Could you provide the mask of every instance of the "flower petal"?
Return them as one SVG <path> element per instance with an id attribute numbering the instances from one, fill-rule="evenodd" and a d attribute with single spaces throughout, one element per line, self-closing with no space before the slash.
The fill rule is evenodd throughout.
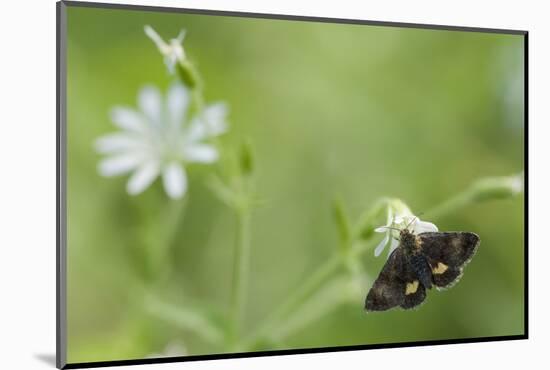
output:
<path id="1" fill-rule="evenodd" d="M 399 241 L 395 239 L 392 239 L 388 253 L 389 256 L 399 245 Z"/>
<path id="2" fill-rule="evenodd" d="M 377 257 L 381 254 L 389 240 L 389 233 L 386 233 L 386 235 L 383 239 L 377 246 L 375 249 L 374 253 L 375 257 Z"/>
<path id="3" fill-rule="evenodd" d="M 219 157 L 217 149 L 211 145 L 205 144 L 195 144 L 193 145 L 189 145 L 184 147 L 183 151 L 183 155 L 184 159 L 190 162 L 209 163 L 215 162 Z"/>
<path id="4" fill-rule="evenodd" d="M 101 161 L 98 166 L 98 172 L 103 176 L 107 177 L 114 176 L 127 173 L 131 171 L 137 167 L 141 162 L 140 156 L 130 154 L 126 154 L 107 158 Z"/>
<path id="5" fill-rule="evenodd" d="M 227 123 L 225 119 L 228 111 L 227 105 L 223 103 L 217 103 L 207 107 L 201 114 L 193 118 L 189 126 L 186 137 L 189 142 L 197 142 L 209 136 L 217 136 L 227 131 Z"/>
<path id="6" fill-rule="evenodd" d="M 127 186 L 127 192 L 131 195 L 136 195 L 140 193 L 146 189 L 155 179 L 158 175 L 160 170 L 158 163 L 154 161 L 149 161 L 140 166 L 133 174 L 128 181 Z"/>
<path id="7" fill-rule="evenodd" d="M 179 43 L 180 44 L 183 42 L 186 34 L 186 30 L 185 29 L 181 29 L 177 37 L 176 38 L 176 39 Z"/>
<path id="8" fill-rule="evenodd" d="M 191 143 L 196 142 L 203 140 L 206 136 L 207 131 L 203 121 L 196 117 L 191 120 L 191 121 L 185 135 L 186 141 Z"/>
<path id="9" fill-rule="evenodd" d="M 404 228 L 411 220 L 408 216 L 405 216 L 397 215 L 393 218 L 393 222 L 394 224 Z"/>
<path id="10" fill-rule="evenodd" d="M 167 97 L 166 106 L 170 122 L 174 127 L 180 127 L 182 122 L 184 118 L 190 102 L 190 95 L 188 90 L 182 85 L 178 83 L 173 83 L 168 92 Z"/>
<path id="11" fill-rule="evenodd" d="M 116 107 L 111 110 L 110 118 L 120 128 L 124 130 L 136 132 L 143 132 L 145 129 L 145 123 L 140 113 L 130 108 L 122 107 Z"/>
<path id="12" fill-rule="evenodd" d="M 181 198 L 186 192 L 187 188 L 187 179 L 186 174 L 184 170 L 181 165 L 176 162 L 172 162 L 165 167 L 163 171 L 163 182 L 166 193 L 173 199 Z"/>
<path id="13" fill-rule="evenodd" d="M 214 136 L 219 135 L 223 133 L 227 130 L 227 126 L 226 117 L 228 113 L 228 106 L 224 103 L 217 103 L 207 106 L 204 111 L 202 116 L 207 128 L 208 135 Z"/>
<path id="14" fill-rule="evenodd" d="M 167 47 L 167 45 L 164 41 L 152 27 L 148 25 L 144 25 L 144 30 L 146 34 L 155 44 L 158 48 L 161 51 Z"/>
<path id="15" fill-rule="evenodd" d="M 145 86 L 140 90 L 138 98 L 138 105 L 149 121 L 157 126 L 161 124 L 162 120 L 162 100 L 160 91 L 156 88 L 152 86 Z"/>
<path id="16" fill-rule="evenodd" d="M 387 226 L 392 226 L 394 222 L 394 217 L 393 210 L 391 206 L 388 206 L 387 217 Z"/>
<path id="17" fill-rule="evenodd" d="M 107 154 L 123 152 L 135 149 L 140 146 L 140 142 L 137 138 L 132 136 L 125 133 L 118 133 L 99 137 L 95 142 L 95 147 L 98 152 Z"/>
<path id="18" fill-rule="evenodd" d="M 415 223 L 414 228 L 414 232 L 417 234 L 425 232 L 436 232 L 439 230 L 438 229 L 436 225 L 432 223 L 419 220 L 418 219 Z"/>

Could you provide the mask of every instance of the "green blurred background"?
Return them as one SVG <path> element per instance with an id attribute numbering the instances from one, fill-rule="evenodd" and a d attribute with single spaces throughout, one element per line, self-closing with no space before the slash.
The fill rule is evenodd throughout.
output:
<path id="1" fill-rule="evenodd" d="M 125 192 L 126 177 L 102 178 L 95 169 L 100 158 L 92 146 L 97 137 L 116 130 L 107 114 L 114 105 L 136 106 L 137 91 L 148 82 L 165 91 L 172 81 L 154 44 L 144 35 L 143 25 L 150 24 L 166 39 L 176 36 L 181 27 L 187 30 L 184 48 L 203 76 L 207 102 L 222 100 L 230 104 L 230 131 L 220 139 L 222 153 L 229 153 L 246 138 L 254 148 L 257 193 L 266 203 L 253 212 L 251 265 L 244 333 L 250 333 L 338 248 L 338 233 L 331 215 L 331 200 L 339 195 L 353 219 L 383 195 L 402 198 L 415 213 L 423 213 L 466 188 L 479 177 L 518 174 L 524 164 L 523 79 L 523 36 L 199 15 L 68 7 L 68 361 L 77 362 L 139 358 L 162 352 L 170 343 L 180 343 L 188 354 L 207 354 L 228 351 L 215 335 L 203 335 L 208 325 L 221 328 L 229 307 L 236 217 L 205 185 L 213 166 L 189 166 L 189 191 L 183 201 L 169 201 L 158 183 L 135 198 Z M 474 205 L 435 221 L 441 230 L 468 230 L 480 234 L 483 243 L 459 284 L 445 292 L 430 291 L 426 302 L 419 310 L 364 314 L 363 301 L 372 281 L 367 281 L 353 297 L 283 338 L 264 343 L 253 349 L 301 348 L 522 334 L 524 311 L 524 200 L 522 195 L 512 199 Z M 387 256 L 375 258 L 370 250 L 361 259 L 371 280 L 377 275 Z M 310 305 L 314 311 L 339 294 L 350 294 L 339 288 Z"/>

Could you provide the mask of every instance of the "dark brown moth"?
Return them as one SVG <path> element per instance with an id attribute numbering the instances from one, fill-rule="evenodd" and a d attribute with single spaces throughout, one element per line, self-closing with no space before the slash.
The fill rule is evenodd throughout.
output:
<path id="1" fill-rule="evenodd" d="M 430 289 L 434 286 L 439 289 L 450 287 L 460 279 L 464 267 L 471 259 L 475 253 L 480 242 L 478 235 L 470 232 L 427 232 L 416 235 L 406 228 L 400 231 L 400 244 L 391 254 L 369 292 L 365 301 L 365 311 L 383 311 L 396 307 L 411 309 L 421 304 L 426 299 L 426 289 Z"/>

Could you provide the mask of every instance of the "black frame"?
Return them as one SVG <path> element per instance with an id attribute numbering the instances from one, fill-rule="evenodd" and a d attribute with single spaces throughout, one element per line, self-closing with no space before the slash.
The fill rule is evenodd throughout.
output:
<path id="1" fill-rule="evenodd" d="M 63 0 L 56 3 L 57 48 L 56 75 L 56 122 L 57 126 L 56 153 L 56 172 L 57 176 L 56 193 L 56 320 L 56 367 L 60 369 L 92 368 L 99 367 L 148 364 L 269 356 L 362 350 L 371 349 L 394 348 L 469 343 L 488 342 L 529 339 L 528 313 L 529 304 L 528 297 L 528 180 L 528 31 L 518 30 L 469 27 L 361 20 L 289 15 L 210 10 L 168 7 L 72 1 Z M 109 9 L 148 11 L 268 19 L 291 20 L 313 22 L 383 26 L 392 27 L 460 31 L 520 35 L 524 36 L 524 187 L 524 218 L 525 222 L 524 235 L 524 334 L 504 336 L 406 342 L 313 348 L 262 351 L 154 358 L 72 363 L 66 363 L 66 207 L 66 29 L 66 7 L 83 7 Z"/>

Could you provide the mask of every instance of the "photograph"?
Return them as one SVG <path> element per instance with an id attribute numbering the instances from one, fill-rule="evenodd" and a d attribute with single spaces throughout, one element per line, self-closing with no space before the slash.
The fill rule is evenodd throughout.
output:
<path id="1" fill-rule="evenodd" d="M 59 42 L 61 46 L 61 103 L 65 110 L 60 122 L 64 202 L 60 250 L 63 272 L 58 290 L 61 300 L 58 352 L 68 364 L 171 358 L 175 361 L 267 354 L 299 353 L 526 338 L 526 332 L 526 100 L 526 31 L 483 29 L 147 7 L 84 5 L 58 4 Z"/>

